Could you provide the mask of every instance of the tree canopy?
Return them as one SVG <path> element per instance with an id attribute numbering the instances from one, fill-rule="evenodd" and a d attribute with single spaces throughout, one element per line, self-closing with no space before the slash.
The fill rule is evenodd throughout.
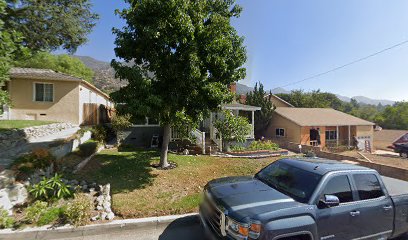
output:
<path id="1" fill-rule="evenodd" d="M 15 56 L 15 51 L 19 49 L 19 44 L 21 41 L 21 35 L 15 31 L 11 29 L 5 29 L 3 19 L 6 14 L 6 8 L 7 4 L 5 0 L 0 0 L 0 106 L 4 104 L 8 104 L 9 102 L 8 94 L 1 89 L 5 82 L 9 80 L 9 72 L 11 64 Z M 0 108 L 0 113 L 2 110 Z"/>
<path id="2" fill-rule="evenodd" d="M 164 130 L 161 159 L 161 167 L 167 167 L 167 151 L 171 126 L 178 120 L 181 113 L 189 119 L 198 120 L 211 111 L 217 109 L 221 103 L 232 101 L 233 95 L 229 93 L 228 85 L 245 77 L 245 70 L 242 66 L 246 60 L 246 52 L 242 39 L 231 25 L 231 18 L 239 16 L 242 8 L 235 4 L 235 0 L 199 0 L 195 1 L 177 0 L 126 0 L 131 7 L 117 13 L 126 20 L 127 26 L 120 30 L 115 28 L 116 40 L 115 56 L 124 59 L 125 63 L 113 60 L 111 65 L 115 68 L 117 77 L 128 80 L 129 84 L 111 95 L 115 101 L 126 104 L 125 110 L 133 115 L 159 117 Z"/>
<path id="3" fill-rule="evenodd" d="M 20 32 L 24 38 L 22 43 L 31 50 L 36 51 L 42 50 L 49 51 L 55 50 L 61 48 L 72 53 L 76 51 L 79 46 L 87 42 L 87 36 L 92 30 L 96 23 L 98 15 L 92 12 L 90 0 L 49 0 L 45 1 L 31 0 L 6 0 L 7 4 L 5 8 L 6 14 L 1 17 L 5 24 L 5 28 Z"/>
<path id="4" fill-rule="evenodd" d="M 257 83 L 253 91 L 246 94 L 246 104 L 250 105 L 255 106 L 261 107 L 261 110 L 255 112 L 255 136 L 260 139 L 263 135 L 272 118 L 273 113 L 275 109 L 273 105 L 271 100 L 272 94 L 267 95 L 265 91 L 262 83 Z"/>
<path id="5" fill-rule="evenodd" d="M 63 54 L 64 55 L 53 55 L 47 52 L 38 52 L 26 59 L 17 61 L 15 65 L 19 67 L 39 68 L 50 69 L 59 72 L 68 74 L 85 80 L 92 83 L 94 74 L 93 70 L 89 68 L 80 60 L 71 56 Z"/>

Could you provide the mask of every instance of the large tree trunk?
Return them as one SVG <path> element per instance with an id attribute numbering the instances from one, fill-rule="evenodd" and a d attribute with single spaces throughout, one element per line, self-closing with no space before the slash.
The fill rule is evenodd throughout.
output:
<path id="1" fill-rule="evenodd" d="M 170 140 L 170 134 L 171 128 L 170 124 L 165 124 L 164 127 L 163 141 L 161 151 L 160 162 L 160 166 L 161 168 L 165 168 L 169 166 L 168 161 L 168 148 Z"/>

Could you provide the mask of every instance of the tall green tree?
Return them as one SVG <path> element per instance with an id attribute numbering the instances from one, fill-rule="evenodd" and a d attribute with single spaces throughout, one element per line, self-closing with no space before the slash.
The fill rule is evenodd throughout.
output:
<path id="1" fill-rule="evenodd" d="M 255 112 L 255 126 L 254 124 L 256 138 L 261 138 L 272 118 L 273 113 L 275 109 L 272 103 L 271 96 L 272 98 L 272 93 L 267 94 L 264 89 L 263 83 L 257 83 L 253 91 L 246 94 L 246 104 L 250 105 L 255 106 L 261 107 L 261 110 Z"/>
<path id="2" fill-rule="evenodd" d="M 394 106 L 389 106 L 385 108 L 383 112 L 379 115 L 377 116 L 376 120 L 379 125 L 387 129 L 395 129 L 408 130 L 408 102 L 398 102 L 393 105 Z"/>
<path id="3" fill-rule="evenodd" d="M 231 0 L 126 0 L 131 7 L 118 12 L 122 18 L 126 20 L 127 26 L 120 30 L 113 30 L 116 35 L 116 56 L 123 59 L 125 63 L 113 60 L 111 65 L 115 68 L 117 77 L 128 80 L 129 84 L 112 95 L 114 101 L 127 104 L 125 110 L 134 115 L 141 115 L 159 117 L 164 130 L 160 164 L 164 168 L 168 166 L 167 155 L 171 127 L 179 121 L 181 115 L 190 120 L 196 121 L 201 119 L 211 111 L 217 110 L 220 104 L 231 101 L 233 97 L 229 92 L 228 85 L 245 77 L 245 70 L 242 66 L 246 60 L 246 52 L 242 39 L 231 25 L 231 19 L 240 15 L 241 7 Z"/>
<path id="4" fill-rule="evenodd" d="M 4 21 L 2 20 L 6 15 L 6 8 L 7 4 L 5 0 L 0 0 L 0 114 L 2 110 L 1 105 L 9 103 L 9 98 L 7 92 L 3 91 L 1 87 L 5 84 L 5 82 L 9 80 L 9 71 L 13 60 L 15 56 L 15 51 L 19 50 L 19 44 L 21 41 L 21 36 L 16 31 L 4 28 Z"/>
<path id="5" fill-rule="evenodd" d="M 50 69 L 59 72 L 65 73 L 85 80 L 92 83 L 94 74 L 93 70 L 89 68 L 80 60 L 71 56 L 63 54 L 64 55 L 53 55 L 47 52 L 38 52 L 27 58 L 18 61 L 14 64 L 19 67 L 39 68 Z"/>
<path id="6" fill-rule="evenodd" d="M 5 28 L 11 30 L 11 29 L 21 33 L 24 38 L 23 44 L 31 50 L 36 51 L 43 50 L 50 51 L 62 48 L 72 53 L 81 45 L 87 42 L 87 36 L 92 30 L 96 23 L 98 15 L 92 12 L 90 0 L 49 0 L 45 1 L 37 0 L 6 0 L 7 5 L 5 9 L 6 14 L 1 17 L 5 24 Z"/>

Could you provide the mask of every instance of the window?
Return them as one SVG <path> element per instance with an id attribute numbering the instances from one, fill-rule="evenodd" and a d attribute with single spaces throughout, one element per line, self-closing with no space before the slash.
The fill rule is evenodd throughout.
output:
<path id="1" fill-rule="evenodd" d="M 325 132 L 326 138 L 326 140 L 336 140 L 337 138 L 337 131 L 333 130 L 329 130 Z"/>
<path id="2" fill-rule="evenodd" d="M 355 182 L 360 200 L 374 199 L 377 198 L 384 196 L 384 193 L 377 177 L 373 174 L 357 174 L 352 176 Z"/>
<path id="3" fill-rule="evenodd" d="M 336 176 L 329 180 L 329 181 L 323 191 L 321 196 L 321 200 L 325 195 L 333 195 L 338 197 L 341 203 L 353 202 L 353 197 L 351 187 L 348 179 L 347 176 L 343 175 L 341 176 Z"/>
<path id="4" fill-rule="evenodd" d="M 54 89 L 53 84 L 37 83 L 35 83 L 34 94 L 34 100 L 38 102 L 53 102 L 54 98 L 53 96 L 54 94 Z"/>
<path id="5" fill-rule="evenodd" d="M 256 178 L 279 191 L 293 198 L 297 201 L 304 203 L 307 203 L 315 190 L 322 176 L 290 165 L 283 162 L 276 162 L 271 164 L 259 172 L 255 176 Z"/>
<path id="6" fill-rule="evenodd" d="M 285 135 L 285 129 L 279 128 L 277 128 L 276 131 L 276 136 L 279 137 L 284 137 Z"/>

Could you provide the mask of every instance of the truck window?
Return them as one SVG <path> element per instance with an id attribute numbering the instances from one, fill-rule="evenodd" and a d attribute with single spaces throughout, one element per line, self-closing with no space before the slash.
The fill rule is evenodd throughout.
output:
<path id="1" fill-rule="evenodd" d="M 375 174 L 356 174 L 352 176 L 354 177 L 353 178 L 357 188 L 360 200 L 364 200 L 378 198 L 384 196 L 384 193 L 378 179 Z"/>
<path id="2" fill-rule="evenodd" d="M 320 180 L 321 176 L 317 174 L 280 162 L 275 162 L 265 168 L 255 175 L 256 178 L 279 191 L 291 197 L 297 201 L 304 203 L 308 202 L 311 196 Z"/>
<path id="3" fill-rule="evenodd" d="M 330 179 L 322 192 L 321 197 L 322 198 L 326 195 L 334 195 L 338 197 L 341 203 L 353 202 L 353 197 L 351 187 L 348 179 L 346 175 L 342 175 L 340 176 L 336 176 Z"/>

